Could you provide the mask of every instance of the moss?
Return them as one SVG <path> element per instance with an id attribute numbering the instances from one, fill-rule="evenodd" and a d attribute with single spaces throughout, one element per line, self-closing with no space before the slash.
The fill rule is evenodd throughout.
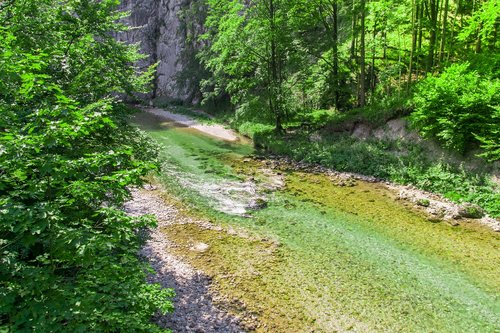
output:
<path id="1" fill-rule="evenodd" d="M 285 301 L 293 296 L 276 286 L 277 277 L 281 275 L 279 263 L 283 258 L 279 248 L 275 243 L 232 235 L 219 231 L 205 229 L 193 224 L 174 225 L 164 229 L 170 239 L 179 245 L 175 250 L 177 254 L 186 257 L 197 268 L 203 270 L 212 280 L 216 293 L 226 296 L 220 300 L 222 306 L 237 315 L 247 316 L 252 313 L 260 318 L 260 328 L 256 331 L 286 331 L 292 327 L 298 330 L 305 330 L 308 324 L 303 322 L 304 314 L 300 315 L 303 310 L 300 304 Z M 201 242 L 209 245 L 209 250 L 202 253 L 192 250 L 192 245 Z"/>
<path id="2" fill-rule="evenodd" d="M 417 201 L 417 205 L 424 207 L 429 207 L 430 205 L 430 201 L 427 199 L 418 199 Z"/>
<path id="3" fill-rule="evenodd" d="M 375 233 L 383 235 L 428 256 L 451 263 L 462 271 L 466 272 L 493 290 L 500 289 L 500 279 L 491 279 L 490 270 L 492 264 L 498 262 L 497 253 L 497 246 L 500 236 L 486 227 L 473 223 L 465 223 L 459 228 L 454 228 L 445 223 L 435 224 L 429 224 L 426 216 L 422 213 L 412 209 L 403 201 L 399 201 L 396 195 L 382 184 L 374 183 L 358 182 L 356 186 L 347 188 L 338 186 L 326 176 L 303 173 L 293 173 L 288 176 L 287 190 L 293 195 L 303 200 L 308 200 L 323 208 L 333 207 L 344 212 L 358 217 L 357 222 Z"/>

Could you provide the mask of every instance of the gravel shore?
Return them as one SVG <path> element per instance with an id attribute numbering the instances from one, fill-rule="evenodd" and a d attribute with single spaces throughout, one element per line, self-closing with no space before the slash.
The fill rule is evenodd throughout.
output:
<path id="1" fill-rule="evenodd" d="M 181 214 L 175 206 L 164 201 L 160 196 L 158 191 L 153 186 L 147 186 L 143 189 L 136 189 L 132 190 L 133 199 L 125 204 L 125 210 L 129 215 L 137 216 L 147 214 L 152 214 L 156 216 L 158 221 L 158 227 L 150 232 L 150 238 L 142 249 L 140 254 L 149 260 L 157 274 L 150 277 L 150 282 L 159 283 L 164 287 L 174 289 L 176 293 L 174 300 L 175 312 L 164 316 L 159 316 L 156 320 L 161 327 L 168 328 L 175 332 L 198 332 L 209 333 L 218 332 L 223 333 L 246 332 L 240 325 L 240 318 L 234 316 L 214 304 L 212 295 L 210 291 L 210 279 L 201 272 L 193 268 L 190 264 L 175 256 L 169 251 L 174 245 L 161 230 L 163 227 L 174 224 L 191 223 L 201 224 L 205 227 L 210 227 L 206 221 L 195 221 Z"/>

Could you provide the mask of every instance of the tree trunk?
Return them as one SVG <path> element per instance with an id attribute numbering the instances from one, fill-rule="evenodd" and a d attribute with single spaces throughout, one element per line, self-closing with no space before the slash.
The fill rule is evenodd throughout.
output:
<path id="1" fill-rule="evenodd" d="M 443 21 L 441 35 L 440 53 L 440 57 L 439 61 L 442 66 L 442 64 L 444 59 L 445 53 L 446 33 L 447 23 L 448 12 L 449 8 L 449 0 L 445 0 L 444 4 Z"/>
<path id="2" fill-rule="evenodd" d="M 422 49 L 423 31 L 422 24 L 424 12 L 424 6 L 422 2 L 421 1 L 418 7 L 419 11 L 419 13 L 417 10 L 418 22 L 417 27 L 418 31 L 417 36 L 418 34 L 417 45 L 417 67 L 420 62 L 420 58 L 422 54 Z M 417 71 L 416 74 L 416 79 L 418 80 L 419 75 L 419 71 Z"/>
<path id="3" fill-rule="evenodd" d="M 439 0 L 429 0 L 428 9 L 428 13 L 430 21 L 430 33 L 428 53 L 426 71 L 427 73 L 432 71 L 434 66 L 434 57 L 437 38 L 437 24 L 439 5 Z"/>
<path id="4" fill-rule="evenodd" d="M 352 10 L 353 14 L 351 27 L 352 33 L 351 47 L 350 48 L 351 59 L 355 59 L 356 57 L 356 37 L 357 17 L 355 1 L 353 1 L 353 5 Z"/>
<path id="5" fill-rule="evenodd" d="M 373 38 L 372 44 L 373 42 L 372 49 L 372 56 L 370 76 L 371 94 L 371 100 L 373 100 L 373 97 L 375 93 L 376 84 L 375 83 L 375 66 L 376 48 L 376 44 L 377 24 L 377 17 L 375 17 L 373 31 L 372 40 Z"/>
<path id="6" fill-rule="evenodd" d="M 333 83 L 334 87 L 334 103 L 337 110 L 340 108 L 339 75 L 339 68 L 338 45 L 338 5 L 336 0 L 333 4 L 333 36 L 332 34 L 333 41 L 332 45 L 333 61 L 333 75 L 334 79 Z"/>
<path id="7" fill-rule="evenodd" d="M 360 8 L 361 15 L 360 28 L 361 32 L 360 41 L 360 72 L 359 93 L 359 106 L 365 106 L 365 80 L 366 76 L 365 59 L 365 0 L 361 0 L 361 10 Z"/>
<path id="8" fill-rule="evenodd" d="M 271 43 L 270 47 L 271 55 L 270 67 L 271 75 L 271 85 L 269 101 L 270 108 L 275 118 L 275 131 L 282 132 L 282 117 L 280 96 L 279 77 L 279 64 L 278 53 L 276 39 L 276 24 L 275 19 L 276 12 L 275 7 L 274 0 L 269 0 L 269 15 L 271 38 Z"/>
<path id="9" fill-rule="evenodd" d="M 416 20 L 418 16 L 418 6 L 415 2 L 415 0 L 412 0 L 412 43 L 409 62 L 408 77 L 408 81 L 407 90 L 409 90 L 411 86 L 414 60 L 414 56 L 416 48 L 417 41 L 417 37 Z"/>
<path id="10" fill-rule="evenodd" d="M 458 11 L 460 7 L 460 1 L 458 1 L 456 5 L 455 14 L 454 12 L 451 29 L 450 40 L 452 41 L 454 40 L 455 28 L 457 18 L 458 14 Z M 450 56 L 452 54 L 454 50 L 453 46 L 454 44 L 453 41 L 450 45 L 447 56 L 447 59 L 449 62 Z"/>
<path id="11" fill-rule="evenodd" d="M 480 32 L 482 28 L 482 23 L 481 23 L 478 30 L 477 35 L 476 43 L 475 48 L 475 52 L 476 54 L 481 53 L 482 47 L 482 41 L 481 37 Z"/>

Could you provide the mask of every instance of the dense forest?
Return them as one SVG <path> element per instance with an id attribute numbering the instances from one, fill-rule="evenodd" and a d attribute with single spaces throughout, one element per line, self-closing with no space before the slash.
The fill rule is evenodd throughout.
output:
<path id="1" fill-rule="evenodd" d="M 409 115 L 413 110 L 412 119 L 425 136 L 438 138 L 445 146 L 462 152 L 481 144 L 484 157 L 491 160 L 499 159 L 498 127 L 500 128 L 498 109 L 499 41 L 497 37 L 499 22 L 499 1 L 410 0 L 400 1 L 339 0 L 291 1 L 272 0 L 254 1 L 198 1 L 192 2 L 183 12 L 188 41 L 198 46 L 197 58 L 206 70 L 205 77 L 199 77 L 203 71 L 191 65 L 190 77 L 198 75 L 206 102 L 230 99 L 238 116 L 263 122 L 272 120 L 278 130 L 298 118 L 321 117 L 321 110 L 334 110 L 341 113 L 357 108 L 372 109 L 383 117 Z M 394 112 L 390 116 L 383 112 Z"/>
<path id="2" fill-rule="evenodd" d="M 500 216 L 500 188 L 491 176 L 497 171 L 500 158 L 500 42 L 497 35 L 500 23 L 500 1 L 490 0 L 193 0 L 182 4 L 180 31 L 186 36 L 182 71 L 177 80 L 200 95 L 207 110 L 216 109 L 223 120 L 254 139 L 255 144 L 267 152 L 285 155 L 297 161 L 324 165 L 339 171 L 355 172 L 436 192 L 455 202 L 472 202 L 479 215 Z M 147 175 L 160 169 L 157 146 L 129 122 L 131 111 L 122 100 L 143 99 L 153 87 L 155 65 L 145 69 L 136 64 L 148 56 L 139 53 L 139 46 L 118 41 L 115 34 L 132 28 L 123 24 L 126 13 L 118 10 L 119 0 L 0 0 L 0 332 L 157 332 L 164 331 L 150 320 L 155 314 L 172 312 L 173 291 L 145 281 L 152 269 L 137 254 L 144 240 L 144 230 L 156 226 L 153 217 L 131 217 L 122 210 L 133 186 L 142 186 Z M 414 142 L 359 140 L 345 135 L 344 126 L 366 122 L 377 127 L 402 116 L 424 138 L 438 143 L 446 156 L 439 159 L 425 151 L 425 141 Z"/>

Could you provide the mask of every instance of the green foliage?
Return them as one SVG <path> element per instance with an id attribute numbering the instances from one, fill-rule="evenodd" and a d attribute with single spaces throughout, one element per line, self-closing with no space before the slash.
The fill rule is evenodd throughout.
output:
<path id="1" fill-rule="evenodd" d="M 149 320 L 155 313 L 171 311 L 171 291 L 146 283 L 147 267 L 137 256 L 141 243 L 137 230 L 154 225 L 152 218 L 131 218 L 121 211 L 122 204 L 129 197 L 128 186 L 140 185 L 144 175 L 155 168 L 156 150 L 126 125 L 125 109 L 113 98 L 119 92 L 138 91 L 146 89 L 150 72 L 138 75 L 131 64 L 139 58 L 132 47 L 116 42 L 109 33 L 121 27 L 114 22 L 123 15 L 115 11 L 116 1 L 43 1 L 19 1 L 2 4 L 0 36 L 0 221 L 0 330 L 10 332 L 116 332 L 120 331 L 147 332 L 162 331 Z"/>
<path id="2" fill-rule="evenodd" d="M 492 49 L 500 47 L 497 36 L 498 22 L 500 14 L 500 3 L 496 0 L 491 0 L 489 1 L 484 1 L 480 4 L 480 8 L 474 12 L 464 29 L 460 33 L 458 36 L 458 40 L 465 41 L 476 38 L 480 40 L 483 45 L 488 46 Z"/>
<path id="3" fill-rule="evenodd" d="M 306 127 L 310 129 L 319 129 L 325 126 L 329 123 L 335 119 L 336 113 L 331 110 L 313 110 L 313 111 L 296 115 L 296 120 L 300 123 L 302 127 Z"/>
<path id="4" fill-rule="evenodd" d="M 500 128 L 500 80 L 481 77 L 477 72 L 468 70 L 469 65 L 465 63 L 460 65 L 453 65 L 448 68 L 439 76 L 430 76 L 420 83 L 414 98 L 415 111 L 411 116 L 412 121 L 425 137 L 435 137 L 447 147 L 458 151 L 463 152 L 472 145 L 476 145 L 481 140 L 486 151 L 490 151 L 490 157 L 494 157 L 495 142 L 498 142 L 498 128 Z"/>
<path id="5" fill-rule="evenodd" d="M 238 128 L 238 132 L 250 138 L 254 141 L 254 144 L 258 146 L 263 139 L 264 138 L 272 133 L 274 129 L 274 126 L 267 124 L 248 122 L 243 122 Z"/>
<path id="6" fill-rule="evenodd" d="M 287 15 L 290 2 L 282 0 L 261 0 L 250 3 L 239 0 L 233 0 L 222 3 L 216 0 L 208 0 L 209 9 L 205 25 L 207 31 L 201 38 L 209 42 L 207 47 L 200 52 L 199 56 L 206 69 L 212 72 L 212 78 L 202 81 L 202 88 L 205 94 L 205 98 L 222 95 L 222 91 L 228 93 L 232 103 L 237 106 L 248 103 L 253 104 L 264 101 L 260 110 L 264 117 L 271 117 L 275 122 L 277 129 L 281 129 L 281 123 L 286 116 L 285 81 L 287 74 L 287 68 L 294 49 L 292 44 L 290 28 Z"/>
<path id="7" fill-rule="evenodd" d="M 481 148 L 485 151 L 477 156 L 482 157 L 491 162 L 495 161 L 500 160 L 500 140 L 497 139 L 500 137 L 500 129 L 496 128 L 497 129 L 493 129 L 489 136 L 491 137 L 491 139 L 482 137 L 477 135 L 476 138 L 481 144 Z M 497 109 L 498 111 L 498 106 Z"/>
<path id="8" fill-rule="evenodd" d="M 417 205 L 424 207 L 429 207 L 430 205 L 430 201 L 427 199 L 418 199 L 417 201 Z"/>

